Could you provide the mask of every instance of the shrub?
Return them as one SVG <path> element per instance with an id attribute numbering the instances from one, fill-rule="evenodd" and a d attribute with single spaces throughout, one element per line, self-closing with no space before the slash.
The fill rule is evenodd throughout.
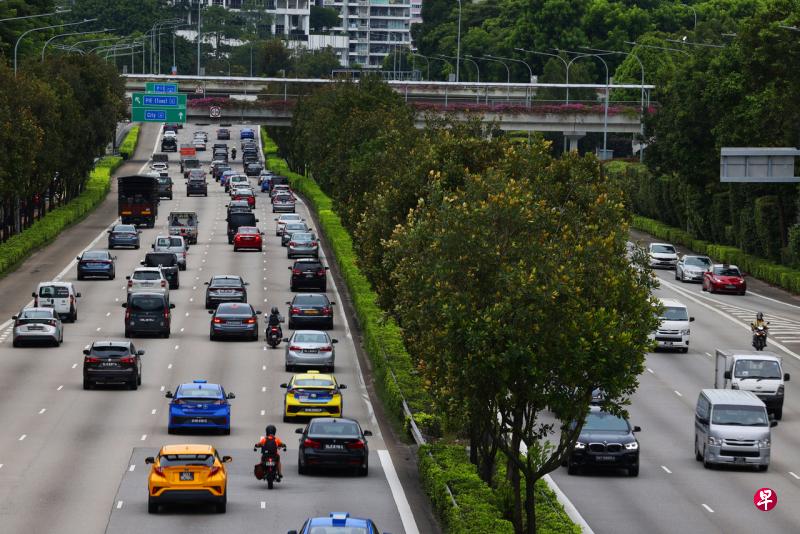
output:
<path id="1" fill-rule="evenodd" d="M 123 160 L 129 159 L 135 152 L 138 141 L 140 126 L 137 125 L 132 127 L 128 132 L 125 137 L 119 148 L 119 153 Z"/>

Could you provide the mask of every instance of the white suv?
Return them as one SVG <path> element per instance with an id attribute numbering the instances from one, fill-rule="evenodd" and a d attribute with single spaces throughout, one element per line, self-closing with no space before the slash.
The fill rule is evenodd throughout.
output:
<path id="1" fill-rule="evenodd" d="M 135 269 L 132 275 L 127 277 L 127 295 L 135 292 L 142 291 L 161 293 L 168 297 L 169 295 L 169 284 L 160 268 L 156 267 L 143 267 Z"/>
<path id="2" fill-rule="evenodd" d="M 694 321 L 694 317 L 689 316 L 687 307 L 676 299 L 660 298 L 663 309 L 659 317 L 660 323 L 655 332 L 651 335 L 651 339 L 656 340 L 656 349 L 677 349 L 684 353 L 688 352 L 689 348 L 690 328 L 690 322 Z"/>
<path id="3" fill-rule="evenodd" d="M 660 268 L 675 269 L 678 259 L 676 248 L 672 244 L 662 243 L 651 243 L 648 250 L 650 266 L 654 268 Z"/>

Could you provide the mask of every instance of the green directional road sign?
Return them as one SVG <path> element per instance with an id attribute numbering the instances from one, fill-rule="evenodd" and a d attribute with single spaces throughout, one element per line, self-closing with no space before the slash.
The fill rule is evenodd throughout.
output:
<path id="1" fill-rule="evenodd" d="M 182 123 L 186 122 L 186 108 L 177 109 L 159 108 L 147 108 L 141 107 L 132 109 L 132 122 L 159 122 Z"/>
<path id="2" fill-rule="evenodd" d="M 146 89 L 145 89 L 147 93 L 178 93 L 178 84 L 176 83 L 146 82 Z"/>

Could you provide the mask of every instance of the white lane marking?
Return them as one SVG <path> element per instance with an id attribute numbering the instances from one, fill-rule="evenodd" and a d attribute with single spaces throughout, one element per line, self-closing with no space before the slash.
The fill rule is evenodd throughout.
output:
<path id="1" fill-rule="evenodd" d="M 193 286 L 192 289 L 192 290 L 196 290 L 197 288 L 197 286 Z"/>
<path id="2" fill-rule="evenodd" d="M 165 386 L 162 385 L 160 388 L 160 390 L 162 393 L 165 389 Z"/>
<path id="3" fill-rule="evenodd" d="M 38 412 L 40 415 L 45 413 L 46 412 L 46 408 L 43 408 Z"/>
<path id="4" fill-rule="evenodd" d="M 73 363 L 72 368 L 73 369 L 75 369 L 76 368 L 78 364 L 77 363 Z"/>
<path id="5" fill-rule="evenodd" d="M 193 302 L 194 298 L 193 300 L 193 297 L 190 297 L 190 302 Z"/>
<path id="6" fill-rule="evenodd" d="M 266 351 L 267 350 L 267 346 L 265 346 L 267 345 L 263 346 L 263 350 Z"/>
<path id="7" fill-rule="evenodd" d="M 679 392 L 680 391 L 675 390 L 674 389 L 674 393 L 680 397 L 684 396 Z"/>
<path id="8" fill-rule="evenodd" d="M 119 302 L 119 298 L 115 298 L 115 302 Z"/>
<path id="9" fill-rule="evenodd" d="M 186 312 L 185 315 L 187 317 L 191 314 L 188 312 Z"/>
<path id="10" fill-rule="evenodd" d="M 265 501 L 261 501 L 260 503 L 260 507 L 261 509 L 265 509 L 266 507 L 266 503 Z"/>
<path id="11" fill-rule="evenodd" d="M 787 306 L 795 308 L 800 309 L 800 306 L 788 303 L 777 299 L 771 298 L 761 294 L 753 292 L 752 290 L 748 290 L 747 294 L 773 302 Z"/>
<path id="12" fill-rule="evenodd" d="M 170 364 L 168 364 L 167 368 L 170 369 L 172 369 L 173 365 L 171 362 Z"/>
<path id="13" fill-rule="evenodd" d="M 157 413 L 157 409 L 153 409 L 152 411 L 151 409 L 151 414 L 154 415 Z"/>
<path id="14" fill-rule="evenodd" d="M 710 508 L 707 504 L 703 503 L 702 504 L 702 505 L 708 512 L 713 513 L 714 513 L 714 510 Z"/>
<path id="15" fill-rule="evenodd" d="M 673 472 L 666 467 L 667 466 L 662 465 L 661 467 L 667 474 L 671 474 Z"/>
<path id="16" fill-rule="evenodd" d="M 175 345 L 174 350 L 178 350 L 180 346 L 181 345 Z"/>
<path id="17" fill-rule="evenodd" d="M 27 435 L 26 434 L 22 434 L 18 439 L 18 441 L 22 441 L 26 439 Z"/>
<path id="18" fill-rule="evenodd" d="M 140 441 L 145 441 L 147 437 L 147 434 L 143 434 L 140 439 Z"/>
<path id="19" fill-rule="evenodd" d="M 99 332 L 101 329 L 101 327 L 96 327 L 98 328 L 95 330 Z"/>
<path id="20" fill-rule="evenodd" d="M 261 390 L 262 392 L 266 392 L 267 389 L 266 386 L 262 386 Z"/>
<path id="21" fill-rule="evenodd" d="M 710 358 L 713 358 L 713 356 L 708 352 L 703 353 Z"/>
<path id="22" fill-rule="evenodd" d="M 63 386 L 64 385 L 61 385 L 57 387 L 57 391 L 58 391 L 62 390 Z"/>
<path id="23" fill-rule="evenodd" d="M 2 468 L 4 464 L 0 463 L 0 468 Z"/>
<path id="24" fill-rule="evenodd" d="M 121 500 L 120 499 L 117 503 L 116 507 L 117 509 L 121 509 L 123 506 L 123 501 Z"/>
<path id="25" fill-rule="evenodd" d="M 261 410 L 260 413 L 261 416 L 265 416 L 265 410 Z"/>
<path id="26" fill-rule="evenodd" d="M 262 371 L 266 371 L 267 368 L 266 365 L 262 365 Z"/>
<path id="27" fill-rule="evenodd" d="M 184 327 L 181 327 L 180 332 L 184 332 Z"/>
<path id="28" fill-rule="evenodd" d="M 388 451 L 382 449 L 377 451 L 381 462 L 382 467 L 388 482 L 406 534 L 420 534 L 412 512 Z"/>
<path id="29" fill-rule="evenodd" d="M 109 312 L 107 312 L 106 315 L 108 317 L 112 314 Z"/>
<path id="30" fill-rule="evenodd" d="M 129 472 L 133 472 L 135 469 L 135 464 L 133 464 L 129 466 Z"/>
<path id="31" fill-rule="evenodd" d="M 647 370 L 649 373 L 654 374 L 654 371 L 652 369 L 648 367 Z"/>
<path id="32" fill-rule="evenodd" d="M 788 472 L 788 474 L 792 476 L 794 478 L 800 480 L 800 476 L 799 476 L 793 472 Z"/>

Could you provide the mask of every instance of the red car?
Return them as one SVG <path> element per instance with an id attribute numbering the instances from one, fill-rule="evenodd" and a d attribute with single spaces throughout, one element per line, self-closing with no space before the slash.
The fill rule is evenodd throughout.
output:
<path id="1" fill-rule="evenodd" d="M 238 228 L 237 232 L 234 237 L 233 243 L 235 252 L 241 249 L 256 249 L 259 251 L 263 251 L 262 237 L 263 233 L 256 227 L 243 226 Z"/>
<path id="2" fill-rule="evenodd" d="M 250 190 L 241 190 L 243 191 L 236 190 L 232 196 L 232 200 L 246 200 L 250 208 L 253 209 L 255 208 L 256 200 L 254 193 Z"/>
<path id="3" fill-rule="evenodd" d="M 712 293 L 719 292 L 727 292 L 742 295 L 746 294 L 746 281 L 737 266 L 725 264 L 714 264 L 710 270 L 704 273 L 702 285 L 703 291 L 708 291 Z"/>

